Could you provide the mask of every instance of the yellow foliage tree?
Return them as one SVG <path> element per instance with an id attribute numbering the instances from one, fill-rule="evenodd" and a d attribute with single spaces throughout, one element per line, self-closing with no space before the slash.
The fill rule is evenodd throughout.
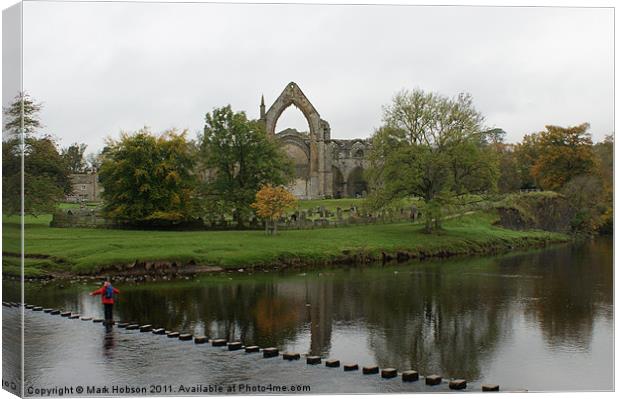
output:
<path id="1" fill-rule="evenodd" d="M 286 211 L 294 206 L 297 201 L 296 197 L 284 188 L 282 187 L 276 187 L 269 185 L 265 185 L 257 192 L 255 202 L 250 206 L 255 209 L 258 216 L 266 220 L 266 233 L 277 234 L 277 220 L 284 215 Z"/>

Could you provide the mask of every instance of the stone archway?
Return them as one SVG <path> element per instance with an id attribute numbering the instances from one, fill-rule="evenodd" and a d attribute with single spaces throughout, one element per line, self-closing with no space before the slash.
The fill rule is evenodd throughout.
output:
<path id="1" fill-rule="evenodd" d="M 341 198 L 347 196 L 346 190 L 346 186 L 342 172 L 336 167 L 332 165 L 332 172 L 333 182 L 332 186 L 334 198 Z"/>
<path id="2" fill-rule="evenodd" d="M 308 198 L 310 171 L 310 148 L 307 142 L 303 141 L 303 136 L 299 133 L 295 131 L 286 131 L 283 133 L 279 133 L 278 137 L 285 152 L 293 162 L 295 167 L 295 178 L 288 188 L 294 195 L 300 198 Z"/>
<path id="3" fill-rule="evenodd" d="M 318 112 L 295 82 L 290 82 L 265 113 L 264 103 L 261 103 L 261 117 L 268 135 L 274 136 L 277 122 L 284 111 L 292 105 L 296 106 L 306 118 L 310 130 L 308 138 L 309 160 L 308 166 L 309 172 L 306 194 L 308 198 L 324 197 L 332 195 L 331 182 L 331 169 L 326 161 L 327 155 L 326 143 L 330 138 L 330 131 L 329 124 L 321 118 Z"/>
<path id="4" fill-rule="evenodd" d="M 351 170 L 348 176 L 347 181 L 346 187 L 348 196 L 351 197 L 365 196 L 367 193 L 368 186 L 366 181 L 363 175 L 363 167 L 359 166 Z"/>

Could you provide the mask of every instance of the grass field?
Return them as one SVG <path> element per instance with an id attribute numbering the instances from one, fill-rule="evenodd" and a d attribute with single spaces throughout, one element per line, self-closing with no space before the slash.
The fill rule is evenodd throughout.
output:
<path id="1" fill-rule="evenodd" d="M 550 241 L 563 241 L 568 238 L 564 235 L 539 231 L 514 231 L 493 226 L 496 215 L 477 213 L 448 220 L 444 224 L 445 231 L 438 235 L 423 234 L 421 225 L 408 223 L 398 224 L 370 225 L 308 230 L 283 231 L 277 236 L 267 236 L 261 231 L 199 231 L 177 232 L 71 228 L 49 228 L 50 217 L 26 218 L 26 274 L 33 277 L 62 271 L 83 274 L 96 273 L 102 266 L 123 265 L 137 261 L 174 261 L 182 263 L 193 261 L 200 265 L 212 265 L 224 267 L 242 267 L 275 264 L 284 261 L 293 260 L 303 263 L 330 262 L 346 253 L 362 253 L 377 256 L 383 251 L 390 253 L 403 251 L 431 256 L 438 254 L 466 254 L 481 253 L 515 247 L 525 247 Z M 14 274 L 19 273 L 19 259 L 6 254 L 19 252 L 18 219 L 13 217 L 3 217 L 3 273 Z"/>

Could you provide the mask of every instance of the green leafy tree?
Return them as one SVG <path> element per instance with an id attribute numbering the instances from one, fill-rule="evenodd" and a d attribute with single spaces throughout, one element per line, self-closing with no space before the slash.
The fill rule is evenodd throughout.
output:
<path id="1" fill-rule="evenodd" d="M 169 130 L 158 136 L 152 135 L 148 129 L 144 128 L 132 134 L 122 133 L 119 140 L 108 140 L 106 148 L 102 155 L 102 162 L 99 178 L 103 187 L 104 211 L 108 217 L 138 225 L 167 225 L 189 221 L 198 214 L 197 187 L 197 179 L 194 173 L 196 159 L 194 146 L 186 139 L 187 131 L 178 133 L 174 130 Z"/>
<path id="2" fill-rule="evenodd" d="M 474 193 L 484 193 L 495 189 L 498 173 L 496 156 L 488 143 L 489 139 L 481 130 L 483 117 L 473 106 L 471 95 L 462 94 L 453 99 L 433 93 L 426 93 L 421 90 L 404 91 L 396 94 L 391 104 L 384 108 L 384 126 L 374 133 L 372 152 L 370 156 L 371 168 L 368 174 L 373 188 L 373 196 L 379 196 L 384 203 L 408 196 L 415 196 L 423 199 L 427 233 L 441 229 L 441 210 L 459 197 Z"/>
<path id="3" fill-rule="evenodd" d="M 21 184 L 22 152 L 23 147 L 23 179 L 24 213 L 36 216 L 54 211 L 58 203 L 63 200 L 65 195 L 70 194 L 72 190 L 71 185 L 64 162 L 53 139 L 49 137 L 38 138 L 27 136 L 22 147 L 18 138 L 12 138 L 3 142 L 2 155 L 3 181 L 3 213 L 8 214 L 19 214 L 21 210 Z"/>
<path id="4" fill-rule="evenodd" d="M 62 156 L 65 162 L 70 173 L 76 174 L 85 172 L 87 164 L 84 155 L 87 145 L 83 144 L 74 143 L 66 148 L 62 149 Z"/>
<path id="5" fill-rule="evenodd" d="M 234 112 L 229 105 L 206 114 L 204 133 L 200 138 L 201 160 L 207 176 L 204 188 L 207 202 L 217 203 L 219 209 L 231 214 L 238 225 L 242 226 L 252 212 L 250 205 L 254 202 L 256 194 L 262 186 L 270 184 L 275 186 L 289 184 L 293 175 L 293 165 L 275 140 L 267 136 L 263 124 L 259 121 L 248 120 L 244 112 Z"/>
<path id="6" fill-rule="evenodd" d="M 20 93 L 9 106 L 3 109 L 5 120 L 2 148 L 2 181 L 3 213 L 8 214 L 21 214 L 22 194 L 24 199 L 24 213 L 35 216 L 53 211 L 66 194 L 70 194 L 72 190 L 65 164 L 52 137 L 47 135 L 37 138 L 38 129 L 42 127 L 38 114 L 41 109 L 41 104 L 36 102 L 27 93 Z M 20 132 L 23 132 L 23 142 Z"/>
<path id="7" fill-rule="evenodd" d="M 43 127 L 40 121 L 38 114 L 42 108 L 42 104 L 37 102 L 31 98 L 29 94 L 22 92 L 15 97 L 13 102 L 8 107 L 4 108 L 4 113 L 6 120 L 5 125 L 5 132 L 12 136 L 18 137 L 21 131 L 25 137 L 29 137 L 36 133 L 39 129 Z"/>

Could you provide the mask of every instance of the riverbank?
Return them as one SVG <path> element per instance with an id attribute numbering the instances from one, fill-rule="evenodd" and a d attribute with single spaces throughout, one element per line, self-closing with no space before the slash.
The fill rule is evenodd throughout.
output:
<path id="1" fill-rule="evenodd" d="M 283 231 L 277 236 L 268 236 L 260 231 L 201 231 L 179 232 L 68 228 L 52 228 L 47 225 L 45 217 L 40 220 L 29 218 L 25 227 L 26 237 L 26 277 L 37 278 L 109 275 L 118 276 L 152 275 L 171 276 L 228 270 L 279 269 L 293 267 L 302 268 L 335 264 L 355 264 L 386 260 L 400 260 L 498 253 L 518 248 L 538 247 L 570 240 L 566 235 L 542 231 L 515 231 L 496 226 L 497 214 L 478 212 L 444 221 L 444 232 L 438 235 L 424 234 L 421 225 L 411 223 L 357 226 L 309 230 Z M 19 253 L 18 226 L 5 218 L 3 232 L 3 274 L 19 275 L 19 258 L 14 256 Z"/>

